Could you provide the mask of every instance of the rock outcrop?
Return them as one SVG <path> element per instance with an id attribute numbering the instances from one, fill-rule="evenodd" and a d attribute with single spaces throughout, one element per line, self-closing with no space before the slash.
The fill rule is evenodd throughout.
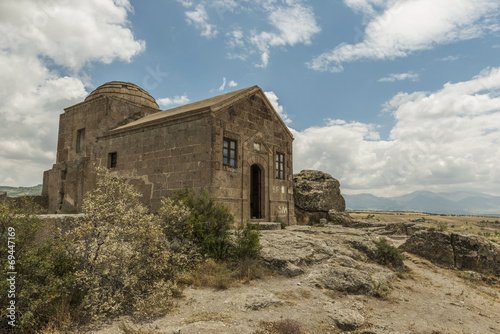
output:
<path id="1" fill-rule="evenodd" d="M 345 211 L 345 201 L 340 192 L 340 183 L 330 175 L 321 171 L 311 170 L 304 170 L 299 173 L 293 175 L 294 187 L 294 197 L 295 205 L 301 209 L 307 211 L 314 212 L 316 211 L 327 212 L 332 209 L 339 211 Z"/>
<path id="2" fill-rule="evenodd" d="M 330 290 L 334 290 L 351 294 L 373 294 L 374 283 L 391 281 L 394 277 L 394 273 L 383 266 L 369 262 L 376 261 L 378 256 L 377 249 L 371 237 L 367 235 L 344 235 L 349 233 L 356 234 L 353 229 L 330 226 L 324 227 L 295 226 L 288 229 L 288 233 L 284 234 L 279 231 L 267 232 L 262 235 L 261 241 L 262 247 L 261 256 L 265 262 L 279 273 L 286 276 L 293 277 L 308 273 L 307 279 L 313 284 Z"/>
<path id="3" fill-rule="evenodd" d="M 448 267 L 460 269 L 473 270 L 488 275 L 492 274 L 500 278 L 500 246 L 486 239 L 479 236 L 470 234 L 433 231 L 421 231 L 412 235 L 404 244 L 400 246 L 401 250 L 421 256 L 435 263 L 443 265 Z"/>
<path id="4" fill-rule="evenodd" d="M 293 175 L 294 187 L 294 200 L 297 219 L 299 223 L 310 223 L 308 221 L 319 222 L 319 219 L 329 219 L 328 215 L 329 211 L 341 212 L 345 212 L 345 201 L 340 192 L 340 183 L 330 175 L 321 171 L 311 170 L 303 170 L 299 173 Z"/>

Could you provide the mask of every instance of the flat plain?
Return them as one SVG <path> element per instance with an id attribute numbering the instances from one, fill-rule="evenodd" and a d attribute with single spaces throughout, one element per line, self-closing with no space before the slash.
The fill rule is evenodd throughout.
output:
<path id="1" fill-rule="evenodd" d="M 384 211 L 359 211 L 353 210 L 348 212 L 352 218 L 362 220 L 373 220 L 387 222 L 413 222 L 428 226 L 428 228 L 442 231 L 465 232 L 479 235 L 489 240 L 500 244 L 500 217 L 492 216 L 453 215 L 436 214 L 412 212 Z"/>

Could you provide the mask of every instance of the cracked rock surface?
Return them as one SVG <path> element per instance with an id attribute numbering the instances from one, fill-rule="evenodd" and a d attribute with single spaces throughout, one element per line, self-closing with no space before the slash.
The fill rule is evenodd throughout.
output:
<path id="1" fill-rule="evenodd" d="M 422 231 L 412 235 L 404 244 L 400 246 L 401 250 L 421 256 L 433 262 L 453 268 L 462 269 L 473 270 L 486 275 L 492 274 L 500 278 L 500 245 L 494 243 L 486 239 L 476 235 L 464 233 L 443 232 L 435 231 Z"/>
<path id="2" fill-rule="evenodd" d="M 226 290 L 187 287 L 183 292 L 184 297 L 175 301 L 177 305 L 171 313 L 147 323 L 136 323 L 131 317 L 122 317 L 107 323 L 96 324 L 89 332 L 103 334 L 123 334 L 120 325 L 124 323 L 131 328 L 153 334 L 161 333 L 198 334 L 266 334 L 261 323 L 291 319 L 299 323 L 306 334 L 349 333 L 358 334 L 426 334 L 434 332 L 443 334 L 460 333 L 500 333 L 500 287 L 498 283 L 490 284 L 483 283 L 484 275 L 471 271 L 458 272 L 432 263 L 422 256 L 406 253 L 405 265 L 409 268 L 403 275 L 398 275 L 388 268 L 374 262 L 377 254 L 372 242 L 384 236 L 392 245 L 411 244 L 417 249 L 428 236 L 417 231 L 409 238 L 404 232 L 404 228 L 378 223 L 357 228 L 329 225 L 323 227 L 293 226 L 277 231 L 264 231 L 261 239 L 263 259 L 280 273 L 270 277 L 234 286 Z M 455 240 L 455 252 L 463 252 L 462 263 L 466 263 L 475 254 L 486 259 L 495 257 L 485 253 L 486 244 L 471 238 L 466 240 L 459 237 Z M 450 234 L 428 235 L 436 254 L 446 263 L 456 264 L 454 257 L 437 248 L 451 244 L 445 251 L 453 253 Z M 434 253 L 427 249 L 425 256 Z M 387 234 L 391 229 L 397 234 Z"/>

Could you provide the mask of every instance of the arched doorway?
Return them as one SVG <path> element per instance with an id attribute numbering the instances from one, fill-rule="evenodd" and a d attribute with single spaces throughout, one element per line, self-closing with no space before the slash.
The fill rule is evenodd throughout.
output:
<path id="1" fill-rule="evenodd" d="M 259 219 L 264 217 L 263 206 L 263 195 L 264 191 L 263 172 L 261 168 L 256 164 L 251 166 L 250 175 L 250 214 L 252 219 Z"/>

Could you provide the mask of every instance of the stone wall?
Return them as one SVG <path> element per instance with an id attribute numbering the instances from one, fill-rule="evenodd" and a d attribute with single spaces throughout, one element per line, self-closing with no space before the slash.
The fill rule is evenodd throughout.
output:
<path id="1" fill-rule="evenodd" d="M 97 138 L 105 134 L 108 130 L 117 126 L 158 111 L 152 108 L 136 104 L 126 100 L 114 97 L 101 96 L 90 101 L 77 104 L 65 109 L 64 113 L 60 115 L 56 163 L 51 170 L 44 172 L 44 178 L 43 195 L 47 195 L 49 212 L 61 211 L 66 212 L 80 211 L 84 193 L 95 187 L 95 175 L 93 175 L 93 149 Z M 83 145 L 77 149 L 78 133 L 80 129 L 85 129 Z"/>
<path id="2" fill-rule="evenodd" d="M 219 186 L 213 192 L 230 207 L 237 221 L 245 221 L 252 217 L 250 210 L 251 165 L 258 165 L 262 173 L 261 198 L 261 214 L 260 219 L 264 221 L 272 221 L 278 219 L 288 224 L 295 224 L 293 196 L 292 173 L 293 169 L 292 160 L 292 138 L 285 126 L 258 93 L 243 99 L 226 109 L 216 113 L 213 124 L 214 128 L 212 146 L 213 176 L 212 183 Z M 237 158 L 238 164 L 236 168 L 225 166 L 221 162 L 223 138 L 229 138 L 237 141 Z M 285 176 L 283 180 L 277 179 L 275 174 L 276 166 L 275 157 L 277 152 L 285 154 Z"/>
<path id="3" fill-rule="evenodd" d="M 210 153 L 211 129 L 208 117 L 193 117 L 189 120 L 183 119 L 162 124 L 153 124 L 135 129 L 112 133 L 99 139 L 95 148 L 95 165 L 107 167 L 110 152 L 117 152 L 117 168 L 111 168 L 112 172 L 126 178 L 144 194 L 143 202 L 155 211 L 163 197 L 172 196 L 174 191 L 185 187 L 200 188 L 210 188 L 210 173 L 211 157 Z"/>

